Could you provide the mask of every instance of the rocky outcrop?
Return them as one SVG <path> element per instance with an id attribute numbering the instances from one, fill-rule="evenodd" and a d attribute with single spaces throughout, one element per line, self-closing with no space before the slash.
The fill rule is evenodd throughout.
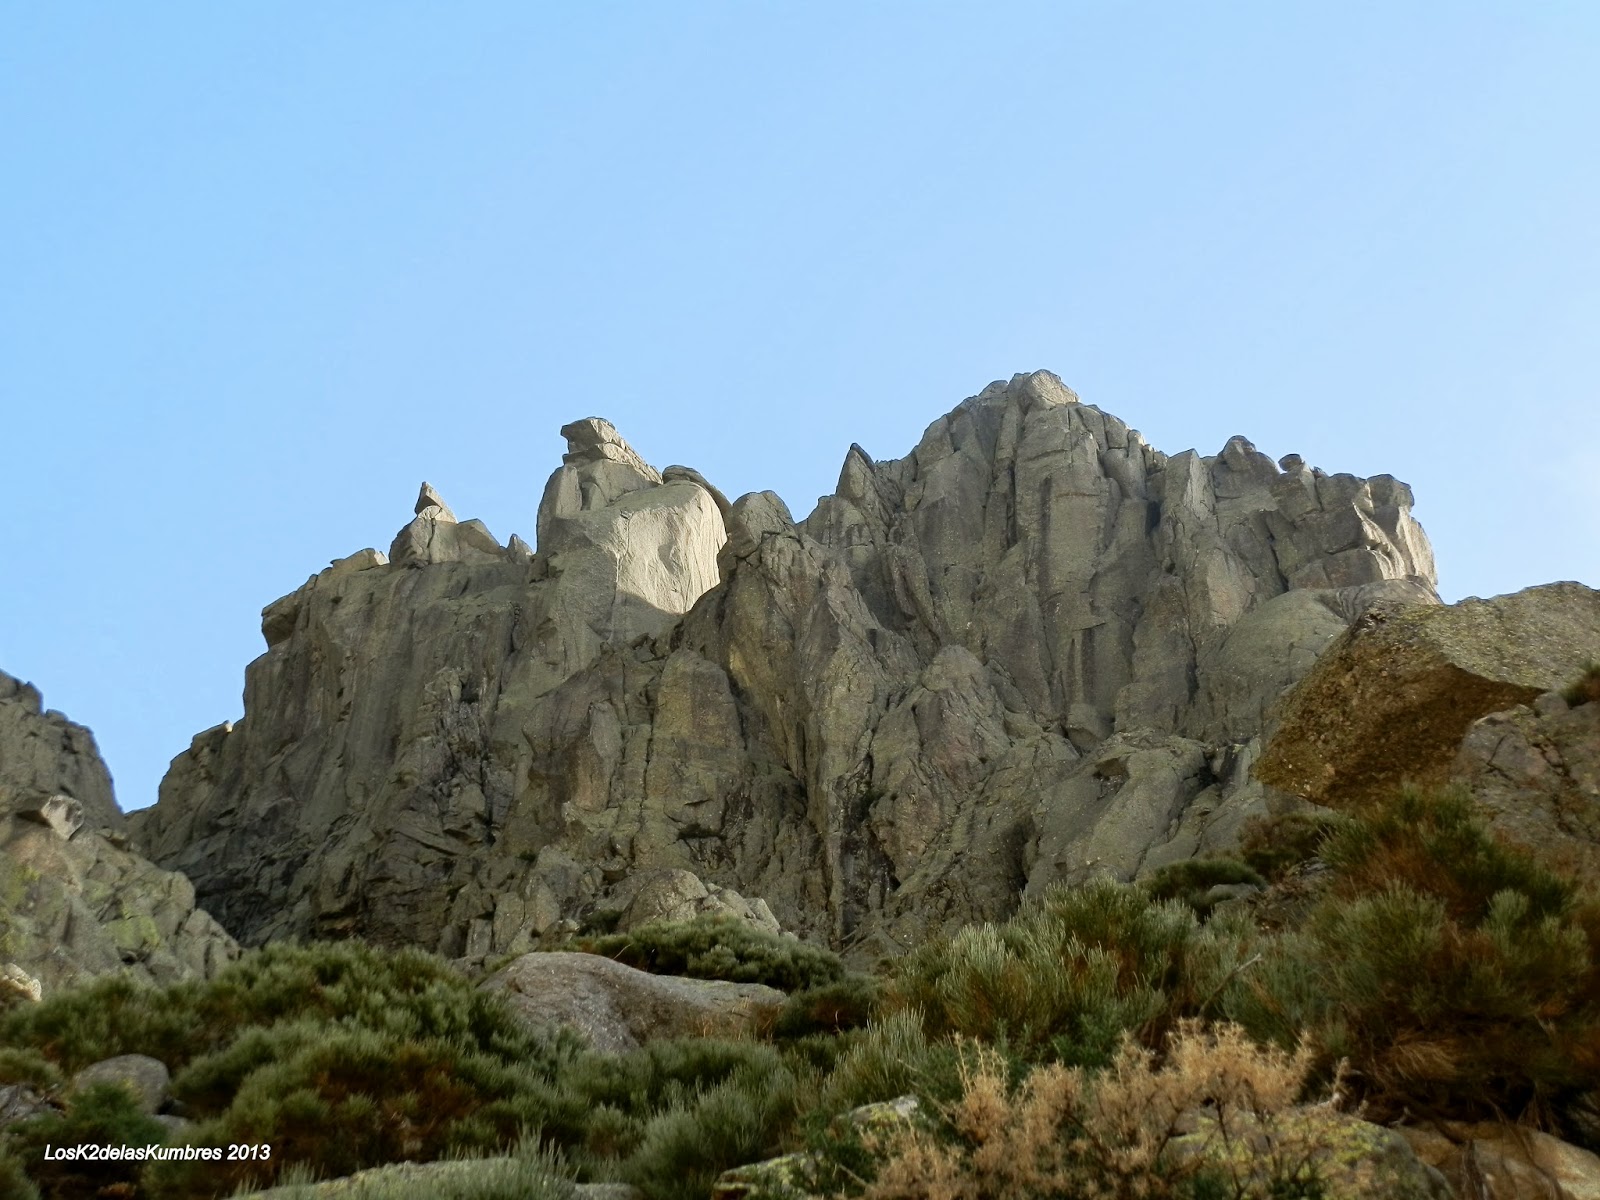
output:
<path id="1" fill-rule="evenodd" d="M 1487 822 L 1510 840 L 1531 848 L 1581 874 L 1600 879 L 1600 702 L 1572 706 L 1558 693 L 1546 693 L 1533 702 L 1478 719 L 1463 738 L 1450 767 L 1450 780 L 1469 788 Z"/>
<path id="2" fill-rule="evenodd" d="M 123 817 L 113 798 L 112 781 L 89 730 L 54 710 L 44 710 L 38 688 L 0 672 L 0 820 L 27 810 L 42 819 L 47 808 L 63 812 L 75 802 L 79 825 L 86 821 L 95 829 L 123 830 Z"/>
<path id="3" fill-rule="evenodd" d="M 1407 780 L 1424 786 L 1447 782 L 1470 727 L 1483 716 L 1524 705 L 1573 681 L 1587 659 L 1600 658 L 1600 593 L 1574 582 L 1548 584 L 1488 600 L 1472 598 L 1453 605 L 1394 612 L 1376 609 L 1354 625 L 1290 694 L 1254 771 L 1259 781 L 1320 804 L 1342 806 L 1380 797 Z M 1500 747 L 1502 723 L 1476 735 L 1460 771 L 1471 776 L 1500 754 L 1501 767 L 1514 773 L 1540 770 L 1531 759 L 1516 767 L 1514 746 Z"/>
<path id="4" fill-rule="evenodd" d="M 482 985 L 485 990 L 503 995 L 514 1013 L 531 1028 L 544 1033 L 563 1026 L 580 1034 L 595 1051 L 612 1054 L 628 1053 L 653 1040 L 682 1037 L 736 1037 L 751 1035 L 762 1023 L 774 1019 L 785 1000 L 785 993 L 764 985 L 651 974 L 598 955 L 559 951 L 525 954 L 492 975 Z"/>
<path id="5" fill-rule="evenodd" d="M 124 819 L 112 795 L 111 780 L 88 730 L 43 707 L 37 689 L 0 673 L 0 961 L 47 995 L 59 986 L 111 971 L 130 970 L 138 977 L 160 983 L 210 974 L 238 953 L 233 939 L 195 904 L 194 889 L 182 875 L 160 869 L 129 849 Z"/>
<path id="6" fill-rule="evenodd" d="M 1435 600 L 1431 556 L 1403 483 L 1318 472 L 1291 455 L 1278 465 L 1236 436 L 1215 456 L 1160 454 L 1118 419 L 1082 403 L 1050 373 L 994 384 L 933 424 L 910 456 L 880 463 L 852 446 L 835 492 L 798 523 L 771 492 L 727 500 L 687 467 L 658 473 L 601 419 L 566 425 L 569 451 L 538 507 L 538 552 L 462 548 L 446 506 L 427 490 L 385 564 L 373 551 L 333 566 L 263 613 L 268 652 L 246 670 L 245 719 L 201 734 L 175 763 L 135 834 L 159 863 L 189 872 L 204 903 L 244 939 L 354 932 L 461 955 L 513 952 L 610 899 L 638 871 L 677 871 L 767 905 L 783 926 L 862 954 L 891 953 L 940 927 L 1008 914 L 1024 893 L 1100 871 L 1125 876 L 1228 843 L 1239 822 L 1271 799 L 1249 772 L 1274 702 L 1354 620 Z"/>

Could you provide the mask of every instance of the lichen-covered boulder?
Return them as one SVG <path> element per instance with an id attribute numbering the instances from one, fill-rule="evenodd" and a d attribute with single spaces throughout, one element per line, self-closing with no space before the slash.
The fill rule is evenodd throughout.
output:
<path id="1" fill-rule="evenodd" d="M 1288 697 L 1253 770 L 1258 781 L 1320 804 L 1337 806 L 1380 797 L 1405 780 L 1425 784 L 1445 783 L 1462 740 L 1477 719 L 1523 704 L 1570 683 L 1586 660 L 1600 658 L 1600 591 L 1564 581 L 1486 600 L 1472 598 L 1449 606 L 1420 606 L 1368 614 L 1334 644 Z"/>
<path id="2" fill-rule="evenodd" d="M 578 1032 L 597 1052 L 626 1053 L 649 1041 L 673 1037 L 745 1035 L 774 1018 L 786 999 L 784 992 L 762 985 L 649 974 L 598 955 L 568 952 L 527 953 L 494 973 L 480 986 L 503 995 L 522 1022 L 544 1031 L 564 1027 Z"/>

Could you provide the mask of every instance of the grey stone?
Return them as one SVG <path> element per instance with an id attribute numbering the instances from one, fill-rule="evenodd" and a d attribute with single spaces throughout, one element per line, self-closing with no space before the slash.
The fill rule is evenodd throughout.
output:
<path id="1" fill-rule="evenodd" d="M 513 1010 L 529 1027 L 546 1030 L 562 1026 L 580 1033 L 595 1051 L 625 1054 L 645 1043 L 664 1038 L 702 1036 L 730 1037 L 748 1034 L 778 1013 L 786 998 L 783 992 L 761 985 L 650 974 L 597 955 L 563 952 L 525 954 L 484 980 L 483 989 L 503 994 Z"/>
<path id="2" fill-rule="evenodd" d="M 735 890 L 707 884 L 692 872 L 679 868 L 656 868 L 636 871 L 614 887 L 598 909 L 618 913 L 617 932 L 628 932 L 653 922 L 684 922 L 703 916 L 733 917 L 765 932 L 778 933 L 782 929 L 763 899 L 748 900 Z"/>
<path id="3" fill-rule="evenodd" d="M 166 1141 L 170 1143 L 181 1141 L 195 1127 L 195 1122 L 170 1113 L 159 1113 L 154 1116 L 154 1120 L 166 1130 Z"/>
<path id="4" fill-rule="evenodd" d="M 152 1057 L 138 1054 L 125 1054 L 97 1062 L 79 1071 L 71 1080 L 71 1091 L 80 1091 L 98 1084 L 115 1084 L 127 1090 L 146 1114 L 154 1114 L 164 1108 L 170 1097 L 170 1073 L 164 1063 Z"/>
<path id="5" fill-rule="evenodd" d="M 662 482 L 668 483 L 680 480 L 687 480 L 696 484 L 708 492 L 722 517 L 726 519 L 731 506 L 725 495 L 707 480 L 703 474 L 696 469 L 680 465 L 670 465 L 661 472 Z"/>
<path id="6" fill-rule="evenodd" d="M 1199 907 L 1207 909 L 1226 902 L 1243 899 L 1261 892 L 1260 886 L 1244 883 L 1235 884 L 1217 884 L 1208 889 L 1199 899 Z"/>
<path id="7" fill-rule="evenodd" d="M 35 978 L 16 964 L 8 962 L 0 965 L 0 1009 L 24 1002 L 39 1002 L 42 998 L 42 986 L 39 980 Z"/>
<path id="8" fill-rule="evenodd" d="M 388 556 L 382 552 L 369 547 L 348 556 L 331 561 L 331 568 L 334 573 L 365 570 L 388 565 L 389 561 Z"/>
<path id="9" fill-rule="evenodd" d="M 82 804 L 70 797 L 57 795 L 47 798 L 38 806 L 19 809 L 15 814 L 18 819 L 30 821 L 48 828 L 64 841 L 69 840 L 83 826 L 85 818 Z"/>
<path id="10" fill-rule="evenodd" d="M 1535 707 L 1521 705 L 1480 718 L 1466 730 L 1449 765 L 1449 781 L 1468 788 L 1485 820 L 1501 835 L 1584 874 L 1600 873 L 1600 704 L 1590 703 L 1574 707 L 1546 705 L 1542 713 Z"/>
<path id="11" fill-rule="evenodd" d="M 1278 793 L 1250 775 L 1284 696 L 1351 627 L 1436 604 L 1432 557 L 1403 483 L 1276 466 L 1241 436 L 1213 456 L 1161 452 L 1042 371 L 991 385 L 932 424 L 905 458 L 879 460 L 852 446 L 834 492 L 798 523 L 776 494 L 753 492 L 727 505 L 689 468 L 657 472 L 599 417 L 565 425 L 568 451 L 540 496 L 536 556 L 465 547 L 459 527 L 419 513 L 390 556 L 406 568 L 318 576 L 281 605 L 269 652 L 246 669 L 245 720 L 231 735 L 202 737 L 176 759 L 138 836 L 162 865 L 191 874 L 201 903 L 247 940 L 353 934 L 465 956 L 518 954 L 621 895 L 629 878 L 665 871 L 754 912 L 759 899 L 781 927 L 870 960 L 966 922 L 1006 917 L 1024 894 L 1099 872 L 1134 878 L 1164 863 L 1224 848 Z"/>
<path id="12" fill-rule="evenodd" d="M 1570 706 L 1564 696 L 1559 691 L 1549 691 L 1538 696 L 1532 702 L 1532 708 L 1537 715 L 1542 717 L 1558 715 L 1569 710 Z"/>
<path id="13" fill-rule="evenodd" d="M 0 927 L 0 953 L 9 961 L 0 979 L 0 989 L 14 1000 L 45 993 L 110 972 L 127 971 L 145 982 L 163 982 L 208 975 L 238 954 L 236 944 L 210 917 L 195 908 L 193 887 L 181 876 L 157 868 L 128 847 L 128 826 L 111 793 L 110 779 L 89 732 L 54 712 L 42 712 L 37 690 L 0 673 Z"/>
<path id="14" fill-rule="evenodd" d="M 1310 1140 L 1318 1147 L 1313 1156 L 1318 1178 L 1330 1196 L 1404 1198 L 1408 1200 L 1454 1200 L 1454 1193 L 1442 1174 L 1423 1161 L 1400 1133 L 1319 1104 L 1281 1111 L 1264 1121 L 1239 1113 L 1224 1137 L 1213 1113 L 1203 1110 L 1179 1118 L 1194 1130 L 1169 1142 L 1166 1155 L 1177 1160 L 1198 1158 L 1232 1166 L 1239 1164 L 1240 1147 L 1250 1148 L 1246 1163 L 1260 1163 L 1263 1175 L 1254 1178 L 1265 1184 L 1265 1173 Z"/>
<path id="15" fill-rule="evenodd" d="M 455 518 L 453 513 L 435 488 L 424 480 L 414 507 L 414 514 L 420 515 L 431 509 L 438 510 L 434 519 L 441 519 L 454 522 Z"/>
<path id="16" fill-rule="evenodd" d="M 68 720 L 56 711 L 43 711 L 39 690 L 0 671 L 0 818 L 13 814 L 22 808 L 36 808 L 43 798 L 61 795 L 77 800 L 82 806 L 84 820 L 93 827 L 123 828 L 123 817 L 113 797 L 111 780 L 89 730 Z"/>
<path id="17" fill-rule="evenodd" d="M 45 1098 L 25 1085 L 19 1084 L 0 1084 L 0 1132 L 11 1126 L 38 1116 L 55 1112 L 56 1108 Z"/>

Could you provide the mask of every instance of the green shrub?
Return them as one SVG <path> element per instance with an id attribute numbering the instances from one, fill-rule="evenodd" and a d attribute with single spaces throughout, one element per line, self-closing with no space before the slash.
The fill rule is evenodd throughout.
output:
<path id="1" fill-rule="evenodd" d="M 403 1167 L 370 1171 L 341 1186 L 341 1200 L 570 1200 L 574 1189 L 561 1160 L 547 1153 L 520 1150 L 517 1155 L 486 1160 L 460 1160 L 419 1175 L 411 1174 Z M 273 1191 L 274 1200 L 318 1200 L 327 1193 L 308 1178 L 298 1178 L 305 1172 L 294 1172 L 295 1178 Z M 260 1194 L 255 1191 L 235 1193 L 237 1200 Z"/>
<path id="2" fill-rule="evenodd" d="M 958 1056 L 952 1040 L 929 1040 L 920 1011 L 908 1008 L 885 1015 L 866 1029 L 847 1035 L 847 1046 L 823 1082 L 818 1105 L 819 1118 L 825 1123 L 834 1114 L 912 1093 L 934 1102 L 951 1100 L 960 1093 Z"/>
<path id="3" fill-rule="evenodd" d="M 191 1060 L 226 1048 L 245 1028 L 311 1020 L 344 1021 L 403 1037 L 463 1039 L 466 1045 L 529 1059 L 548 1069 L 578 1044 L 573 1039 L 541 1039 L 527 1032 L 498 1000 L 480 991 L 441 959 L 419 951 L 384 952 L 353 941 L 309 945 L 277 944 L 244 956 L 207 982 L 187 982 L 160 988 L 142 985 L 125 976 L 106 977 L 81 988 L 64 991 L 0 1019 L 0 1043 L 33 1047 L 69 1073 L 104 1058 L 126 1053 L 151 1054 L 177 1072 Z"/>
<path id="4" fill-rule="evenodd" d="M 622 1110 L 643 1113 L 680 1105 L 699 1093 L 722 1084 L 740 1072 L 769 1075 L 784 1069 L 783 1055 L 772 1046 L 760 1042 L 712 1038 L 681 1038 L 652 1042 L 625 1056 L 592 1055 L 574 1065 L 562 1082 L 562 1087 L 579 1092 L 587 1103 L 612 1105 Z"/>
<path id="5" fill-rule="evenodd" d="M 1398 885 L 1440 900 L 1450 918 L 1475 925 L 1484 919 L 1496 895 L 1508 889 L 1525 895 L 1534 918 L 1567 912 L 1576 894 L 1576 883 L 1546 866 L 1533 853 L 1498 841 L 1476 815 L 1470 793 L 1458 787 L 1430 791 L 1406 786 L 1387 802 L 1370 806 L 1334 830 L 1323 844 L 1322 857 L 1337 873 L 1337 892 L 1347 900 L 1378 894 Z"/>
<path id="6" fill-rule="evenodd" d="M 845 975 L 842 960 L 833 952 L 801 941 L 760 930 L 734 917 L 707 916 L 684 922 L 652 922 L 627 933 L 577 939 L 574 949 L 610 957 L 633 967 L 655 973 L 764 984 L 790 992 L 836 982 Z"/>
<path id="7" fill-rule="evenodd" d="M 1600 901 L 1523 850 L 1498 842 L 1473 814 L 1469 797 L 1458 791 L 1425 792 L 1409 789 L 1345 822 L 1327 837 L 1321 852 L 1335 872 L 1334 885 L 1301 929 L 1264 944 L 1260 963 L 1222 996 L 1221 1010 L 1259 1036 L 1288 1046 L 1305 1030 L 1321 1050 L 1320 1073 L 1325 1076 L 1340 1057 L 1352 1064 L 1352 1086 L 1377 1118 L 1522 1119 L 1582 1142 L 1600 1143 L 1594 1100 L 1600 1073 Z"/>
<path id="8" fill-rule="evenodd" d="M 1343 818 L 1333 813 L 1294 812 L 1275 815 L 1260 815 L 1245 821 L 1240 829 L 1239 850 L 1244 863 L 1269 881 L 1283 879 L 1290 869 L 1317 857 L 1325 840 L 1343 823 Z"/>
<path id="9" fill-rule="evenodd" d="M 873 977 L 853 972 L 836 981 L 795 992 L 788 997 L 772 1030 L 780 1038 L 801 1038 L 821 1033 L 835 1034 L 865 1026 L 875 1014 L 882 995 L 882 985 Z"/>
<path id="10" fill-rule="evenodd" d="M 37 1116 L 10 1128 L 4 1135 L 4 1155 L 21 1163 L 44 1200 L 80 1200 L 84 1197 L 117 1194 L 106 1189 L 121 1185 L 130 1196 L 142 1164 L 137 1161 L 45 1160 L 46 1145 L 59 1149 L 87 1145 L 142 1146 L 165 1139 L 166 1128 L 142 1112 L 126 1087 L 104 1082 L 86 1088 L 72 1096 L 65 1111 Z"/>
<path id="11" fill-rule="evenodd" d="M 930 942 L 903 961 L 888 985 L 883 1006 L 889 1011 L 916 1009 L 930 1037 L 956 1035 L 1008 1042 L 1023 1056 L 1097 1065 L 1108 1061 L 1125 1030 L 1155 1042 L 1180 1017 L 1199 1014 L 1217 1002 L 1249 950 L 1247 926 L 1226 922 L 1215 931 L 1201 928 L 1193 911 L 1177 902 L 1155 900 L 1140 888 L 1101 879 L 1079 888 L 1053 888 L 1038 906 L 1027 908 L 1004 924 L 967 927 L 949 939 Z"/>
<path id="12" fill-rule="evenodd" d="M 25 1173 L 21 1161 L 0 1152 L 0 1196 L 7 1200 L 41 1200 L 37 1189 Z"/>
<path id="13" fill-rule="evenodd" d="M 1206 895 L 1213 887 L 1242 884 L 1264 887 L 1267 881 L 1253 868 L 1232 857 L 1209 857 L 1178 861 L 1159 868 L 1140 885 L 1155 899 L 1180 901 L 1203 917 L 1208 915 L 1212 906 Z"/>
<path id="14" fill-rule="evenodd" d="M 652 1200 L 704 1200 L 717 1176 L 727 1169 L 775 1156 L 789 1147 L 785 1139 L 815 1094 L 814 1084 L 784 1065 L 771 1070 L 748 1066 L 739 1068 L 724 1082 L 696 1095 L 693 1099 L 653 1116 L 645 1125 L 639 1146 L 620 1167 L 620 1178 L 640 1188 Z"/>
<path id="15" fill-rule="evenodd" d="M 1397 884 L 1376 895 L 1320 908 L 1310 925 L 1307 947 L 1322 967 L 1327 1010 L 1316 1032 L 1329 1058 L 1348 1057 L 1367 1102 L 1381 1118 L 1403 1113 L 1463 1119 L 1490 1119 L 1503 1114 L 1574 1135 L 1573 1121 L 1600 1077 L 1600 962 L 1583 928 L 1559 915 L 1540 915 L 1526 894 L 1507 889 L 1495 895 L 1479 922 L 1454 919 L 1445 900 Z"/>
<path id="16" fill-rule="evenodd" d="M 61 1072 L 55 1065 L 37 1051 L 23 1048 L 0 1048 L 0 1085 L 21 1084 L 41 1094 L 49 1094 L 60 1090 L 65 1082 Z"/>
<path id="17" fill-rule="evenodd" d="M 1591 661 L 1586 663 L 1580 676 L 1561 693 L 1570 706 L 1576 707 L 1589 703 L 1600 702 L 1600 661 Z"/>
<path id="18" fill-rule="evenodd" d="M 396 1161 L 433 1161 L 454 1152 L 493 1152 L 515 1144 L 523 1128 L 541 1123 L 549 1086 L 541 1071 L 443 1039 L 411 1040 L 375 1030 L 336 1024 L 312 1041 L 287 1040 L 273 1048 L 282 1055 L 248 1072 L 224 1113 L 200 1125 L 191 1139 L 199 1144 L 271 1143 L 274 1157 L 264 1162 L 225 1163 L 173 1162 L 154 1164 L 146 1177 L 154 1196 L 198 1196 L 222 1179 L 230 1185 L 271 1181 L 289 1163 L 305 1164 L 321 1176 L 338 1176 Z"/>

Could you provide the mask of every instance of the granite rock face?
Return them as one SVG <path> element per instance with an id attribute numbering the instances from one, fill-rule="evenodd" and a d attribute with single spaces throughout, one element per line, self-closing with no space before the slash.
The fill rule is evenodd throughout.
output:
<path id="1" fill-rule="evenodd" d="M 1600 703 L 1591 702 L 1571 708 L 1558 693 L 1547 694 L 1530 704 L 1486 716 L 1473 724 L 1462 741 L 1450 766 L 1450 780 L 1468 787 L 1487 822 L 1511 840 L 1534 848 L 1584 874 L 1600 875 Z"/>
<path id="2" fill-rule="evenodd" d="M 469 553 L 435 492 L 383 562 L 370 550 L 333 566 L 263 613 L 268 652 L 247 668 L 244 720 L 203 733 L 173 763 L 155 808 L 134 818 L 135 837 L 160 864 L 189 873 L 204 904 L 243 939 L 351 933 L 463 955 L 521 952 L 564 921 L 610 905 L 640 872 L 679 872 L 752 908 L 759 898 L 785 928 L 864 954 L 893 952 L 942 927 L 1009 914 L 1023 894 L 1102 871 L 1123 877 L 1230 842 L 1241 820 L 1273 799 L 1249 772 L 1274 703 L 1348 627 L 1372 614 L 1436 604 L 1432 558 L 1403 483 L 1316 472 L 1292 455 L 1282 468 L 1236 436 L 1215 456 L 1160 454 L 1118 419 L 1082 403 L 1051 374 L 1040 372 L 992 385 L 934 423 L 908 457 L 876 463 L 857 446 L 846 455 L 837 490 L 800 522 L 772 492 L 727 499 L 689 467 L 657 472 L 596 417 L 563 427 L 570 449 L 539 504 L 537 554 L 472 535 Z"/>
<path id="3" fill-rule="evenodd" d="M 157 983 L 210 974 L 238 953 L 233 939 L 195 904 L 194 889 L 182 875 L 158 868 L 129 849 L 124 817 L 114 801 L 110 777 L 88 730 L 43 707 L 37 690 L 0 672 L 0 963 L 35 981 L 45 996 L 64 984 L 124 969 Z"/>

